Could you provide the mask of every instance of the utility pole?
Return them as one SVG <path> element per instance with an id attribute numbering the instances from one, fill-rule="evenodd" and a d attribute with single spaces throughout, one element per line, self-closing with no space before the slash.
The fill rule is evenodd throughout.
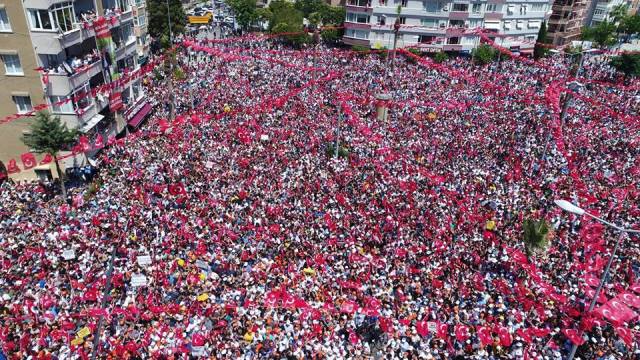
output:
<path id="1" fill-rule="evenodd" d="M 338 123 L 336 135 L 336 141 L 334 158 L 337 159 L 338 159 L 339 147 L 339 142 L 341 130 L 341 125 L 343 114 L 340 114 L 338 117 Z"/>
<path id="2" fill-rule="evenodd" d="M 394 24 L 394 34 L 393 49 L 391 63 L 391 68 L 393 69 L 395 62 L 396 51 L 397 46 L 397 42 L 399 34 L 399 30 L 401 25 L 399 15 L 400 15 L 400 11 L 398 11 L 398 17 L 396 17 L 396 20 Z"/>
<path id="3" fill-rule="evenodd" d="M 101 304 L 101 310 L 106 308 L 108 298 L 111 291 L 112 276 L 113 272 L 113 267 L 116 254 L 117 245 L 114 244 L 112 251 L 108 269 L 107 270 L 105 287 Z M 100 339 L 104 320 L 104 316 L 101 315 L 95 330 L 91 360 L 95 360 L 99 349 Z"/>
<path id="4" fill-rule="evenodd" d="M 313 71 L 313 77 L 314 87 L 315 89 L 315 84 L 317 80 L 317 72 L 316 68 L 317 62 L 317 54 L 318 48 L 320 41 L 320 35 L 317 23 L 316 26 L 313 37 L 314 46 L 314 50 Z"/>

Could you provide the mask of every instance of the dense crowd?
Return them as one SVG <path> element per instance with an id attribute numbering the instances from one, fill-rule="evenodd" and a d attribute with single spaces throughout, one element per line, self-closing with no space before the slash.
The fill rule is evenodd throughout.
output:
<path id="1" fill-rule="evenodd" d="M 383 54 L 365 54 L 319 47 L 292 51 L 276 41 L 248 41 L 209 43 L 183 42 L 178 58 L 185 79 L 175 79 L 171 90 L 157 73 L 144 81 L 156 111 L 146 127 L 103 151 L 95 196 L 80 188 L 72 190 L 73 206 L 33 184 L 4 184 L 0 187 L 0 337 L 3 353 L 10 359 L 87 359 L 97 343 L 98 358 L 172 359 L 185 356 L 217 358 L 553 359 L 566 358 L 573 342 L 580 343 L 577 356 L 582 359 L 638 359 L 640 252 L 638 238 L 624 237 L 595 312 L 586 311 L 618 234 L 590 219 L 563 213 L 552 201 L 565 198 L 616 224 L 640 228 L 639 90 L 635 82 L 624 84 L 603 60 L 588 60 L 570 95 L 552 96 L 570 80 L 571 59 L 559 55 L 531 64 L 512 59 L 480 67 L 461 57 L 437 64 L 400 53 L 391 61 Z M 548 249 L 525 252 L 522 225 L 525 219 L 546 220 L 553 231 Z M 625 293 L 624 305 L 601 311 Z M 375 107 L 388 107 L 388 118 L 379 120 Z M 175 99 L 176 119 L 169 119 L 171 99 Z M 390 94 L 390 102 L 375 98 L 379 93 Z M 567 101 L 565 120 L 558 109 Z"/>

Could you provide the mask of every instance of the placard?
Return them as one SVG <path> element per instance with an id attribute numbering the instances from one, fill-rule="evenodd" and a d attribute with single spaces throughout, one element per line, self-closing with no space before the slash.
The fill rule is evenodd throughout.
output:
<path id="1" fill-rule="evenodd" d="M 75 258 L 75 250 L 73 249 L 68 249 L 63 251 L 62 256 L 64 260 L 71 260 Z"/>
<path id="2" fill-rule="evenodd" d="M 437 326 L 436 322 L 428 322 L 427 325 L 428 330 L 433 333 L 435 333 L 437 330 Z"/>
<path id="3" fill-rule="evenodd" d="M 205 349 L 205 347 L 203 346 L 191 346 L 192 350 L 191 352 L 193 356 L 206 356 Z"/>
<path id="4" fill-rule="evenodd" d="M 205 167 L 208 169 L 209 169 L 213 168 L 214 164 L 212 163 L 214 162 L 208 161 L 205 163 Z"/>
<path id="5" fill-rule="evenodd" d="M 135 287 L 146 286 L 147 284 L 147 277 L 141 274 L 133 274 L 131 278 L 131 285 Z"/>
<path id="6" fill-rule="evenodd" d="M 144 267 L 152 264 L 152 260 L 150 256 L 148 255 L 142 255 L 137 257 L 137 262 L 139 266 Z"/>
<path id="7" fill-rule="evenodd" d="M 83 338 L 89 335 L 90 335 L 91 332 L 89 328 L 88 327 L 84 327 L 77 332 L 77 335 L 79 338 Z"/>
<path id="8" fill-rule="evenodd" d="M 210 270 L 210 268 L 209 264 L 205 261 L 201 260 L 197 260 L 195 264 L 196 264 L 197 267 L 203 270 L 208 271 Z"/>

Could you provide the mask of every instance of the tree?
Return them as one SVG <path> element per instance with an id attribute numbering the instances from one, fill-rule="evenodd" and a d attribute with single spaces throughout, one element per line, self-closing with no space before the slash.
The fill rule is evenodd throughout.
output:
<path id="1" fill-rule="evenodd" d="M 171 47 L 168 21 L 170 17 L 171 23 L 171 30 L 174 35 L 184 33 L 187 19 L 180 0 L 168 0 L 170 15 L 171 16 L 167 16 L 167 2 L 164 0 L 147 0 L 148 22 L 148 31 L 151 36 L 159 40 L 163 48 Z"/>
<path id="2" fill-rule="evenodd" d="M 238 23 L 241 27 L 244 30 L 248 29 L 255 21 L 259 19 L 259 15 L 261 15 L 257 10 L 256 4 L 256 0 L 228 0 L 227 3 L 230 7 L 235 15 Z"/>
<path id="3" fill-rule="evenodd" d="M 583 28 L 581 36 L 583 40 L 588 40 L 593 41 L 599 48 L 603 48 L 616 44 L 616 39 L 615 34 L 618 27 L 613 23 L 607 21 L 603 21 L 595 27 Z"/>
<path id="4" fill-rule="evenodd" d="M 549 244 L 552 234 L 552 232 L 545 219 L 539 220 L 529 219 L 525 219 L 523 223 L 523 239 L 527 256 L 530 257 L 536 253 L 546 250 Z"/>
<path id="5" fill-rule="evenodd" d="M 309 41 L 309 36 L 304 32 L 303 21 L 303 16 L 302 12 L 296 9 L 293 4 L 285 0 L 275 0 L 270 3 L 269 8 L 270 15 L 269 22 L 269 30 L 273 33 L 296 33 L 294 34 L 285 36 L 284 40 L 298 46 Z"/>
<path id="6" fill-rule="evenodd" d="M 328 5 L 324 3 L 319 12 L 323 25 L 331 25 L 338 26 L 342 25 L 346 16 L 346 12 L 344 7 L 336 7 Z"/>
<path id="7" fill-rule="evenodd" d="M 615 6 L 614 6 L 609 13 L 609 19 L 610 17 L 612 23 L 617 24 L 621 22 L 628 14 L 628 5 L 626 4 L 620 4 Z"/>
<path id="8" fill-rule="evenodd" d="M 472 52 L 472 57 L 475 63 L 478 64 L 485 65 L 494 61 L 498 52 L 494 48 L 487 44 L 483 44 L 475 48 Z"/>
<path id="9" fill-rule="evenodd" d="M 59 152 L 70 148 L 76 141 L 78 133 L 76 129 L 68 129 L 66 125 L 60 119 L 60 117 L 52 117 L 48 111 L 41 111 L 36 114 L 35 122 L 31 125 L 30 132 L 23 135 L 21 141 L 34 152 L 40 154 L 49 154 L 54 160 L 58 177 L 60 180 L 63 198 L 66 200 L 67 196 L 66 189 L 64 182 L 64 175 L 61 170 L 57 158 Z"/>
<path id="10" fill-rule="evenodd" d="M 437 52 L 434 57 L 434 61 L 437 63 L 442 63 L 448 60 L 448 56 L 446 52 L 443 51 Z"/>
<path id="11" fill-rule="evenodd" d="M 640 15 L 636 14 L 635 15 L 627 16 L 622 19 L 618 25 L 618 32 L 626 35 L 626 42 L 632 35 L 640 33 Z"/>
<path id="12" fill-rule="evenodd" d="M 310 14 L 316 12 L 320 12 L 323 8 L 327 6 L 322 0 L 296 0 L 294 6 L 295 9 L 302 13 L 303 17 L 308 18 Z"/>
<path id="13" fill-rule="evenodd" d="M 640 76 L 640 54 L 635 54 L 623 53 L 622 55 L 611 58 L 610 65 L 612 66 L 625 75 L 625 79 L 631 76 L 635 77 Z"/>
<path id="14" fill-rule="evenodd" d="M 537 39 L 536 43 L 534 47 L 534 59 L 539 59 L 547 55 L 548 50 L 543 44 L 548 44 L 547 28 L 546 23 L 547 22 L 543 21 L 538 33 Z"/>

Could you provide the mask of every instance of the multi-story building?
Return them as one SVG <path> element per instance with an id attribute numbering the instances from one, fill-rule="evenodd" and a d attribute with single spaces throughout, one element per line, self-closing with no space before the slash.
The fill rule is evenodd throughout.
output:
<path id="1" fill-rule="evenodd" d="M 141 80 L 125 76 L 140 67 L 140 58 L 147 58 L 145 1 L 114 0 L 11 0 L 0 6 L 0 54 L 3 65 L 0 69 L 0 119 L 15 113 L 29 113 L 38 105 L 47 107 L 50 112 L 59 117 L 71 128 L 77 128 L 84 136 L 93 141 L 99 136 L 107 138 L 125 131 L 128 122 L 135 126 L 139 116 L 135 109 L 148 111 L 148 107 L 139 105 L 144 101 Z M 14 158 L 20 167 L 20 155 L 29 151 L 20 140 L 21 135 L 27 130 L 34 116 L 27 116 L 0 125 L 0 167 Z M 41 176 L 48 173 L 48 164 L 33 171 L 22 171 L 13 178 L 33 178 L 36 173 Z M 84 157 L 75 156 L 67 160 L 66 167 L 77 165 Z M 117 86 L 105 86 L 118 79 L 130 79 Z"/>
<path id="2" fill-rule="evenodd" d="M 626 5 L 628 1 L 624 0 L 599 0 L 592 4 L 593 12 L 590 16 L 589 19 L 590 26 L 595 26 L 604 21 L 612 21 L 610 14 L 615 7 L 621 5 Z"/>
<path id="3" fill-rule="evenodd" d="M 147 29 L 147 23 L 146 0 L 132 0 L 133 11 L 134 33 L 137 39 L 137 43 L 138 63 L 142 65 L 148 61 L 148 57 L 150 44 Z"/>
<path id="4" fill-rule="evenodd" d="M 592 0 L 555 0 L 552 9 L 552 14 L 549 19 L 548 24 L 548 36 L 554 45 L 565 45 L 580 39 L 581 30 L 584 25 L 591 7 Z"/>
<path id="5" fill-rule="evenodd" d="M 477 32 L 481 31 L 500 45 L 524 53 L 531 52 L 537 38 L 537 34 L 542 23 L 549 16 L 550 0 L 523 1 L 519 0 L 487 0 L 477 1 L 462 0 L 444 1 L 424 0 L 348 0 L 346 6 L 345 34 L 343 39 L 346 44 L 367 46 L 374 48 L 393 48 L 394 32 L 393 26 L 398 16 L 397 9 L 401 6 L 399 18 L 400 26 L 397 43 L 397 47 L 417 46 L 429 51 L 455 51 L 468 52 L 483 41 Z"/>

